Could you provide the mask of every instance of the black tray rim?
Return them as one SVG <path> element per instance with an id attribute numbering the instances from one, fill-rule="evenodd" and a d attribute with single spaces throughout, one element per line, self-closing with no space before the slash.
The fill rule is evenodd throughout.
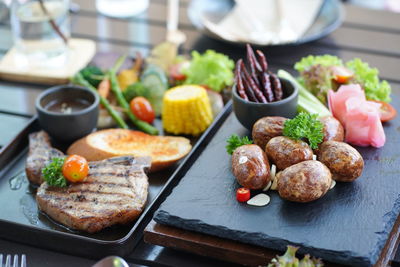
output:
<path id="1" fill-rule="evenodd" d="M 123 246 L 129 241 L 133 242 L 130 247 L 135 247 L 138 243 L 143 235 L 143 230 L 148 221 L 152 218 L 154 212 L 165 198 L 168 190 L 170 191 L 179 181 L 183 177 L 187 170 L 181 173 L 183 169 L 191 166 L 199 155 L 198 151 L 203 145 L 203 150 L 207 144 L 205 144 L 205 139 L 211 139 L 232 111 L 232 101 L 229 101 L 207 129 L 199 138 L 188 155 L 182 160 L 171 175 L 167 178 L 165 183 L 151 202 L 147 203 L 146 208 L 136 220 L 127 234 L 122 238 L 114 240 L 101 240 L 86 236 L 79 235 L 79 233 L 74 233 L 62 232 L 57 230 L 41 228 L 33 225 L 23 224 L 7 220 L 0 219 L 0 226 L 7 227 L 11 226 L 16 227 L 22 231 L 41 233 L 50 236 L 57 236 L 64 239 L 71 239 L 101 246 L 106 246 L 110 248 L 110 251 L 125 256 L 128 251 L 121 253 L 115 251 L 115 246 Z M 0 151 L 0 178 L 9 171 L 13 164 L 15 159 L 26 149 L 26 145 L 21 149 L 16 148 L 26 136 L 29 133 L 39 129 L 37 116 L 34 116 L 20 132 L 6 145 Z M 97 258 L 102 255 L 89 255 L 83 252 L 72 253 L 70 249 L 64 250 L 71 253 L 69 254 L 92 256 Z M 11 237 L 9 240 L 30 244 L 32 243 L 22 240 L 17 240 Z M 7 239 L 8 237 L 1 234 L 2 237 Z M 60 251 L 58 248 L 54 250 Z"/>

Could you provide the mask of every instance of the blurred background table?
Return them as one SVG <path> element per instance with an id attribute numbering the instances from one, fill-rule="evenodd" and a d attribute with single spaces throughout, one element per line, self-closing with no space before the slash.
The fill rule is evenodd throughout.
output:
<path id="1" fill-rule="evenodd" d="M 314 42 L 298 46 L 266 48 L 262 49 L 265 53 L 273 70 L 281 68 L 291 70 L 294 62 L 309 54 L 332 54 L 348 60 L 358 56 L 380 70 L 381 77 L 389 81 L 395 94 L 400 94 L 400 14 L 383 11 L 372 10 L 345 4 L 345 18 L 341 27 L 327 37 Z M 127 53 L 132 56 L 138 51 L 146 56 L 153 46 L 165 40 L 166 28 L 166 0 L 152 0 L 147 11 L 139 16 L 127 19 L 109 18 L 96 12 L 94 1 L 74 0 L 80 6 L 80 10 L 72 15 L 72 37 L 87 38 L 96 41 L 98 53 Z M 34 103 L 37 96 L 46 86 L 0 81 L 0 148 L 8 143 L 26 124 L 35 113 Z M 211 259 L 146 244 L 142 240 L 127 258 L 132 265 L 173 266 L 233 266 L 229 263 L 219 262 Z M 0 239 L 0 253 L 7 254 L 27 254 L 28 266 L 89 266 L 96 261 L 32 247 Z M 243 47 L 235 46 L 213 40 L 199 33 L 191 24 L 187 15 L 189 0 L 185 0 L 180 2 L 180 22 L 179 27 L 187 36 L 187 40 L 182 49 L 183 54 L 193 50 L 203 51 L 207 49 L 213 49 L 228 55 L 235 60 L 243 54 Z M 0 58 L 12 45 L 9 18 L 0 9 Z"/>

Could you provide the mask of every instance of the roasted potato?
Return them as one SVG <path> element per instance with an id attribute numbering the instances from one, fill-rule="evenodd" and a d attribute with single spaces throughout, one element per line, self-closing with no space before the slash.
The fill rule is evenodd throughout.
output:
<path id="1" fill-rule="evenodd" d="M 344 138 L 344 129 L 340 122 L 335 118 L 331 116 L 325 116 L 321 118 L 318 119 L 323 123 L 324 127 L 323 129 L 324 137 L 323 141 L 327 141 L 331 140 L 343 142 Z"/>
<path id="2" fill-rule="evenodd" d="M 321 162 L 314 160 L 309 160 L 298 163 L 287 168 L 278 174 L 276 178 L 277 180 L 277 187 L 279 195 L 284 199 L 296 202 L 308 202 L 313 201 L 323 196 L 330 188 L 332 181 L 331 174 L 328 168 Z"/>
<path id="3" fill-rule="evenodd" d="M 244 145 L 236 148 L 232 155 L 232 171 L 238 182 L 242 186 L 251 189 L 262 189 L 269 183 L 270 179 L 270 166 L 267 158 L 265 153 L 259 146 L 252 144 L 248 145 Z"/>
<path id="4" fill-rule="evenodd" d="M 266 147 L 266 153 L 269 159 L 276 165 L 279 170 L 282 170 L 290 166 L 305 160 L 311 160 L 313 157 L 313 152 L 306 142 L 299 140 L 294 140 L 287 137 L 281 136 L 272 138 L 267 144 Z"/>
<path id="5" fill-rule="evenodd" d="M 271 116 L 269 117 L 264 117 L 258 120 L 253 126 L 252 133 L 252 137 L 255 144 L 260 146 L 263 149 L 265 149 L 266 145 L 272 137 L 281 136 L 282 134 L 284 123 L 287 119 L 287 118 L 276 116 Z"/>
<path id="6" fill-rule="evenodd" d="M 364 166 L 364 162 L 362 157 L 358 151 L 354 148 L 346 143 L 342 142 L 334 141 L 326 141 L 321 144 L 319 148 L 318 155 L 318 160 L 325 164 L 330 170 L 332 174 L 332 179 L 342 182 L 349 182 L 353 181 L 358 178 L 361 174 Z"/>

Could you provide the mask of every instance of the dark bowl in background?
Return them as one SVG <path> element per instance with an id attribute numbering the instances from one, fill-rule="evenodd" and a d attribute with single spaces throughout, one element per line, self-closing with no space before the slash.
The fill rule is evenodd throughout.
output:
<path id="1" fill-rule="evenodd" d="M 298 93 L 298 89 L 293 83 L 286 79 L 280 78 L 282 86 L 283 92 L 283 99 L 279 101 L 268 103 L 257 103 L 242 99 L 237 93 L 236 84 L 232 87 L 232 92 L 233 110 L 236 116 L 239 121 L 243 126 L 251 131 L 255 122 L 259 119 L 266 116 L 280 116 L 288 118 L 292 118 L 296 116 L 297 112 Z"/>
<path id="2" fill-rule="evenodd" d="M 96 128 L 99 111 L 98 107 L 99 103 L 99 96 L 95 93 L 86 88 L 72 85 L 60 85 L 48 89 L 40 94 L 36 100 L 36 108 L 38 115 L 38 119 L 41 126 L 47 133 L 57 141 L 66 142 L 71 142 L 84 136 L 92 132 Z M 53 101 L 63 101 L 67 102 L 74 99 L 81 99 L 91 103 L 88 107 L 68 114 L 46 110 L 46 106 Z"/>

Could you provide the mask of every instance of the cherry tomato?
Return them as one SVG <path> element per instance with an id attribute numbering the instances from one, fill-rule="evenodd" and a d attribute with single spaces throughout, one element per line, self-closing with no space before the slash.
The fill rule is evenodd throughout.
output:
<path id="1" fill-rule="evenodd" d="M 244 187 L 237 189 L 236 195 L 237 201 L 242 202 L 247 202 L 250 198 L 250 190 L 246 188 L 242 188 Z"/>
<path id="2" fill-rule="evenodd" d="M 82 181 L 87 177 L 89 170 L 88 162 L 87 161 L 84 157 L 77 155 L 69 155 L 64 162 L 62 169 L 63 176 L 69 181 L 73 183 Z"/>
<path id="3" fill-rule="evenodd" d="M 173 79 L 178 81 L 182 81 L 186 79 L 186 75 L 182 73 L 181 72 L 181 64 L 174 64 L 176 65 L 172 65 L 170 69 L 170 75 L 172 78 Z"/>
<path id="4" fill-rule="evenodd" d="M 154 121 L 155 117 L 155 113 L 150 103 L 146 98 L 142 97 L 136 97 L 130 101 L 130 108 L 134 115 L 139 119 L 146 122 L 151 123 Z"/>
<path id="5" fill-rule="evenodd" d="M 391 120 L 397 115 L 397 111 L 396 110 L 393 106 L 386 102 L 375 100 L 371 100 L 369 101 L 375 102 L 381 104 L 380 111 L 380 118 L 382 122 L 390 121 Z"/>
<path id="6" fill-rule="evenodd" d="M 348 82 L 354 75 L 351 71 L 344 67 L 338 66 L 334 66 L 336 67 L 333 67 L 334 80 L 338 83 L 340 84 L 344 84 Z"/>

